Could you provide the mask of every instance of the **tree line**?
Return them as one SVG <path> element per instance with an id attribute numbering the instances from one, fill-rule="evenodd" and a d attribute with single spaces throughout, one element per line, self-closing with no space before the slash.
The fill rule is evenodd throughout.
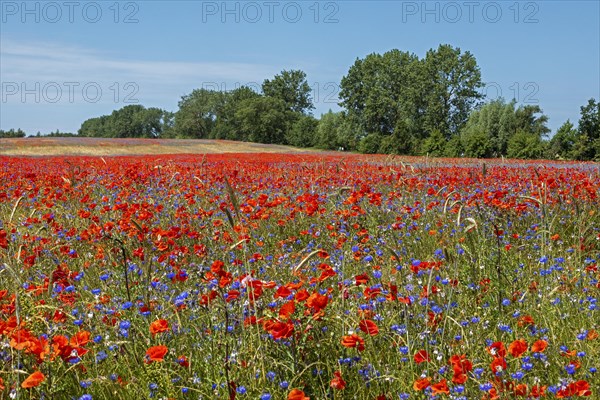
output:
<path id="1" fill-rule="evenodd" d="M 300 70 L 286 70 L 263 82 L 259 92 L 245 86 L 229 91 L 196 89 L 180 98 L 176 112 L 130 104 L 107 115 L 85 120 L 77 133 L 81 136 L 119 138 L 125 137 L 223 139 L 330 149 L 343 149 L 365 153 L 382 153 L 455 157 L 470 157 L 549 158 L 587 160 L 600 160 L 600 102 L 593 99 L 583 106 L 577 126 L 567 120 L 550 139 L 547 119 L 539 105 L 517 105 L 516 101 L 500 99 L 486 101 L 481 90 L 484 86 L 476 59 L 471 53 L 449 45 L 441 45 L 436 49 L 429 50 L 423 58 L 395 49 L 382 54 L 374 53 L 355 61 L 341 81 L 339 95 L 342 111 L 325 113 L 318 119 L 311 114 L 314 106 L 305 73 Z"/>
<path id="2" fill-rule="evenodd" d="M 21 138 L 26 136 L 26 134 L 23 130 L 19 129 L 1 130 L 0 128 L 0 138 Z"/>

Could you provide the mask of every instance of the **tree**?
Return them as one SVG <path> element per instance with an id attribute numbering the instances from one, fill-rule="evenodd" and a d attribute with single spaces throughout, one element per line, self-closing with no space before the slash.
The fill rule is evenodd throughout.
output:
<path id="1" fill-rule="evenodd" d="M 161 138 L 171 138 L 176 136 L 174 128 L 174 121 L 175 113 L 166 110 L 162 110 L 162 114 L 160 118 L 161 131 L 158 136 Z"/>
<path id="2" fill-rule="evenodd" d="M 569 159 L 573 157 L 573 150 L 578 138 L 578 131 L 568 119 L 557 131 L 549 142 L 547 156 L 551 158 Z"/>
<path id="3" fill-rule="evenodd" d="M 188 95 L 183 96 L 178 104 L 179 108 L 174 117 L 174 127 L 175 133 L 178 137 L 197 138 L 210 138 L 217 121 L 218 116 L 223 108 L 225 97 L 222 92 L 204 89 L 195 89 Z"/>
<path id="4" fill-rule="evenodd" d="M 520 131 L 537 137 L 536 143 L 541 141 L 549 130 L 546 125 L 548 118 L 542 112 L 539 106 L 533 106 L 529 105 L 516 107 L 516 100 L 506 104 L 502 98 L 485 104 L 471 113 L 460 134 L 461 145 L 467 157 L 492 157 L 509 156 L 509 144 L 514 135 Z M 482 141 L 486 142 L 484 148 L 476 148 L 476 146 L 482 145 Z M 519 158 L 523 158 L 523 152 L 518 152 Z M 524 141 L 524 135 L 518 139 Z M 511 153 L 516 153 L 514 147 Z M 537 154 L 534 150 L 531 154 Z"/>
<path id="5" fill-rule="evenodd" d="M 593 98 L 589 100 L 587 105 L 581 107 L 580 112 L 579 126 L 578 128 L 579 136 L 574 154 L 575 158 L 581 160 L 600 160 L 600 102 L 596 102 Z"/>
<path id="6" fill-rule="evenodd" d="M 249 99 L 242 101 L 235 114 L 235 118 L 239 123 L 239 128 L 241 136 L 252 142 L 279 144 L 285 144 L 285 135 L 289 127 L 288 123 L 289 117 L 285 104 L 282 100 L 270 97 L 260 96 L 260 97 Z"/>
<path id="7" fill-rule="evenodd" d="M 540 135 L 519 129 L 510 139 L 508 143 L 508 148 L 507 155 L 509 158 L 526 159 L 530 159 L 541 158 L 545 152 L 544 144 L 541 139 Z"/>
<path id="8" fill-rule="evenodd" d="M 437 50 L 430 49 L 422 62 L 423 66 L 423 79 L 421 80 L 425 111 L 423 129 L 428 132 L 432 132 L 437 129 L 448 139 L 453 135 L 458 133 L 467 121 L 470 112 L 477 103 L 483 96 L 479 90 L 483 85 L 481 79 L 481 74 L 475 58 L 470 52 L 461 53 L 461 49 L 446 45 L 440 45 Z"/>
<path id="9" fill-rule="evenodd" d="M 437 129 L 435 129 L 428 138 L 424 141 L 422 150 L 423 154 L 428 155 L 434 157 L 441 157 L 445 155 L 446 140 L 441 131 Z"/>
<path id="10" fill-rule="evenodd" d="M 378 153 L 380 148 L 383 137 L 380 133 L 371 133 L 365 137 L 359 142 L 358 149 L 361 153 L 370 154 L 374 154 Z"/>
<path id="11" fill-rule="evenodd" d="M 0 138 L 21 138 L 26 136 L 25 132 L 19 128 L 18 130 L 13 129 L 7 130 L 9 131 L 0 130 Z"/>
<path id="12" fill-rule="evenodd" d="M 479 140 L 483 135 L 487 136 L 490 143 L 486 146 L 489 150 L 485 155 L 478 151 L 479 157 L 488 157 L 506 155 L 509 138 L 516 133 L 515 112 L 515 106 L 516 102 L 505 103 L 503 99 L 498 99 L 482 105 L 480 109 L 474 110 L 470 115 L 466 123 L 461 132 L 461 137 L 463 141 L 468 140 L 469 136 L 474 135 L 479 136 Z M 472 156 L 468 152 L 466 156 Z"/>
<path id="13" fill-rule="evenodd" d="M 591 140 L 595 140 L 600 138 L 600 101 L 596 102 L 594 98 L 588 100 L 588 104 L 581 107 L 580 111 L 579 130 L 580 134 L 584 134 L 588 136 Z"/>
<path id="14" fill-rule="evenodd" d="M 105 125 L 109 137 L 114 138 L 122 138 L 135 137 L 141 129 L 141 125 L 136 121 L 133 120 L 136 113 L 140 112 L 143 106 L 139 105 L 129 105 L 114 111 L 110 114 L 109 123 Z"/>
<path id="15" fill-rule="evenodd" d="M 412 118 L 417 118 L 417 102 L 418 94 L 415 85 L 418 66 L 418 56 L 395 49 L 387 52 L 382 55 L 374 53 L 369 55 L 363 59 L 357 59 L 346 75 L 341 80 L 339 96 L 341 100 L 340 105 L 347 109 L 349 115 L 356 120 L 363 131 L 386 135 L 392 135 L 399 119 Z"/>
<path id="16" fill-rule="evenodd" d="M 90 137 L 112 137 L 108 126 L 109 124 L 110 116 L 105 115 L 99 117 L 91 118 L 83 122 L 78 132 L 79 136 Z"/>
<path id="17" fill-rule="evenodd" d="M 146 108 L 141 105 L 128 105 L 118 110 L 114 110 L 111 114 L 89 119 L 83 122 L 78 132 L 79 136 L 117 138 L 153 138 L 162 137 L 164 133 L 172 128 L 173 122 L 173 113 L 157 108 Z"/>
<path id="18" fill-rule="evenodd" d="M 224 103 L 217 118 L 214 130 L 216 138 L 222 139 L 246 141 L 248 138 L 242 135 L 240 131 L 240 123 L 238 119 L 236 119 L 236 113 L 245 100 L 255 99 L 261 96 L 248 86 L 242 86 L 224 94 Z"/>
<path id="19" fill-rule="evenodd" d="M 492 151 L 491 143 L 492 142 L 488 134 L 483 130 L 476 129 L 471 131 L 467 134 L 461 136 L 461 147 L 464 152 L 464 156 L 468 157 L 479 158 L 486 158 L 491 157 Z"/>
<path id="20" fill-rule="evenodd" d="M 322 149 L 334 150 L 340 147 L 338 137 L 340 126 L 342 122 L 343 116 L 340 112 L 335 113 L 330 110 L 327 113 L 322 115 L 319 121 L 316 133 L 315 146 Z"/>
<path id="21" fill-rule="evenodd" d="M 436 50 L 430 50 L 422 61 L 416 55 L 394 49 L 381 55 L 374 52 L 363 59 L 357 59 L 341 82 L 340 105 L 348 109 L 348 115 L 355 119 L 363 132 L 377 133 L 385 137 L 381 139 L 385 149 L 402 154 L 417 154 L 423 143 L 435 130 L 440 131 L 446 140 L 457 134 L 467 120 L 470 112 L 482 96 L 478 90 L 482 85 L 480 72 L 475 59 L 469 52 L 464 53 L 448 45 L 442 45 Z"/>
<path id="22" fill-rule="evenodd" d="M 358 149 L 359 139 L 364 135 L 356 119 L 351 117 L 346 112 L 338 112 L 338 117 L 340 120 L 336 129 L 337 145 L 345 150 L 353 151 Z"/>
<path id="23" fill-rule="evenodd" d="M 286 142 L 292 146 L 303 147 L 311 147 L 315 145 L 317 133 L 317 128 L 320 122 L 311 115 L 302 115 L 292 124 L 291 128 L 286 135 Z"/>
<path id="24" fill-rule="evenodd" d="M 262 85 L 263 95 L 281 100 L 284 104 L 286 109 L 293 112 L 305 114 L 310 112 L 314 107 L 310 94 L 311 89 L 306 80 L 306 74 L 300 70 L 292 70 L 288 71 L 284 70 L 271 80 L 266 79 Z"/>
<path id="25" fill-rule="evenodd" d="M 444 156 L 453 158 L 458 157 L 462 157 L 465 152 L 461 142 L 461 139 L 459 135 L 454 135 L 447 143 L 444 152 Z"/>
<path id="26" fill-rule="evenodd" d="M 521 129 L 526 132 L 531 133 L 541 138 L 546 136 L 551 130 L 546 126 L 548 118 L 545 114 L 544 116 L 542 109 L 537 105 L 526 105 L 518 108 L 515 112 L 515 121 L 517 129 Z M 538 116 L 535 114 L 542 114 Z"/>

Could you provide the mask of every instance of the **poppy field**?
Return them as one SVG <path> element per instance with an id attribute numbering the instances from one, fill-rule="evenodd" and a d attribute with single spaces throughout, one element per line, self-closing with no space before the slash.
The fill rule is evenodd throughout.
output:
<path id="1" fill-rule="evenodd" d="M 277 154 L 273 153 L 99 157 L 0 157 L 0 399 L 310 399 L 598 399 L 600 355 L 599 272 L 600 242 L 600 170 L 597 164 L 437 159 L 331 154 Z"/>

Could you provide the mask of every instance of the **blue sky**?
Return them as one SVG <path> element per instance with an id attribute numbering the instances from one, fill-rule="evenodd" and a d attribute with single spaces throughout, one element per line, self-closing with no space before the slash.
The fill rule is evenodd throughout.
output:
<path id="1" fill-rule="evenodd" d="M 395 48 L 424 56 L 427 50 L 446 43 L 472 53 L 478 61 L 489 100 L 501 95 L 508 100 L 514 97 L 521 104 L 539 104 L 547 115 L 553 132 L 567 119 L 578 121 L 580 107 L 590 98 L 600 99 L 600 1 L 319 1 L 82 1 L 2 1 L 0 6 L 0 129 L 21 128 L 30 134 L 57 130 L 75 132 L 85 119 L 109 113 L 128 104 L 139 104 L 176 111 L 180 97 L 199 87 L 230 90 L 242 84 L 257 86 L 284 69 L 303 69 L 313 89 L 316 117 L 330 109 L 336 110 L 340 79 L 356 59 L 373 52 L 381 53 Z"/>

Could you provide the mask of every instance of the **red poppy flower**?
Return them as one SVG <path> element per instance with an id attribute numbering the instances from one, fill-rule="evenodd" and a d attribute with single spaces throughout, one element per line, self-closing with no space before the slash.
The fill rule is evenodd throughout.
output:
<path id="1" fill-rule="evenodd" d="M 27 389 L 27 388 L 31 388 L 39 386 L 45 379 L 45 375 L 41 372 L 39 371 L 35 371 L 30 375 L 21 383 L 21 387 Z"/>
<path id="2" fill-rule="evenodd" d="M 343 379 L 341 375 L 341 371 L 335 371 L 334 374 L 334 378 L 330 381 L 330 386 L 335 389 L 342 390 L 346 387 L 346 383 Z"/>
<path id="3" fill-rule="evenodd" d="M 522 354 L 526 352 L 528 347 L 527 343 L 524 339 L 520 339 L 514 341 L 509 345 L 508 350 L 511 355 L 516 358 L 519 358 Z"/>
<path id="4" fill-rule="evenodd" d="M 414 361 L 418 364 L 425 362 L 429 362 L 430 361 L 429 354 L 424 350 L 420 350 L 416 352 L 414 356 Z"/>
<path id="5" fill-rule="evenodd" d="M 70 340 L 70 345 L 76 348 L 80 348 L 86 345 L 89 341 L 90 336 L 90 332 L 86 331 L 78 331 Z"/>
<path id="6" fill-rule="evenodd" d="M 295 311 L 295 303 L 294 301 L 290 301 L 281 306 L 279 313 L 279 318 L 284 321 L 290 318 L 290 317 Z"/>
<path id="7" fill-rule="evenodd" d="M 532 352 L 537 353 L 544 352 L 546 349 L 548 345 L 548 344 L 545 340 L 541 339 L 533 343 L 531 350 Z"/>
<path id="8" fill-rule="evenodd" d="M 431 385 L 432 393 L 432 395 L 445 394 L 449 394 L 449 389 L 447 385 L 447 381 L 444 379 L 439 382 L 435 384 Z"/>
<path id="9" fill-rule="evenodd" d="M 361 337 L 356 334 L 352 334 L 352 335 L 343 337 L 341 343 L 344 347 L 350 348 L 354 348 L 356 347 L 359 351 L 363 351 L 365 349 L 364 345 L 364 341 Z"/>
<path id="10" fill-rule="evenodd" d="M 473 369 L 472 362 L 467 359 L 465 355 L 454 355 L 449 359 L 449 363 L 453 366 L 453 373 L 456 375 L 465 374 Z"/>
<path id="11" fill-rule="evenodd" d="M 521 397 L 525 397 L 527 396 L 528 388 L 526 384 L 519 384 L 515 386 L 513 391 L 515 395 L 516 396 Z"/>
<path id="12" fill-rule="evenodd" d="M 415 381 L 413 385 L 413 387 L 416 391 L 420 391 L 423 390 L 431 385 L 431 381 L 430 378 L 426 377 L 425 378 L 421 378 Z"/>
<path id="13" fill-rule="evenodd" d="M 276 291 L 274 295 L 274 297 L 275 299 L 280 298 L 286 298 L 291 294 L 292 294 L 291 290 L 285 286 L 280 286 Z"/>
<path id="14" fill-rule="evenodd" d="M 498 341 L 491 344 L 487 349 L 490 354 L 496 357 L 505 357 L 506 355 L 506 349 L 503 343 Z"/>
<path id="15" fill-rule="evenodd" d="M 274 339 L 278 339 L 287 338 L 291 337 L 294 331 L 294 325 L 290 322 L 284 322 L 273 320 L 266 322 L 264 326 L 265 330 L 269 332 L 273 337 Z"/>
<path id="16" fill-rule="evenodd" d="M 310 398 L 304 395 L 306 394 L 301 390 L 297 389 L 292 389 L 288 395 L 287 400 L 310 400 Z"/>
<path id="17" fill-rule="evenodd" d="M 364 274 L 363 274 L 355 276 L 355 284 L 358 286 L 363 284 L 367 284 L 369 281 L 369 277 L 366 273 Z"/>
<path id="18" fill-rule="evenodd" d="M 149 329 L 152 336 L 154 336 L 158 333 L 165 332 L 169 330 L 169 326 L 168 322 L 164 319 L 160 319 L 155 321 L 154 321 L 150 324 L 150 328 Z"/>
<path id="19" fill-rule="evenodd" d="M 532 387 L 530 394 L 531 397 L 537 398 L 545 396 L 545 394 L 546 386 L 540 386 L 536 385 Z"/>
<path id="20" fill-rule="evenodd" d="M 359 328 L 365 333 L 370 335 L 373 336 L 377 335 L 379 333 L 379 329 L 377 325 L 371 320 L 361 320 L 359 324 Z"/>
<path id="21" fill-rule="evenodd" d="M 328 298 L 326 295 L 322 295 L 316 292 L 309 296 L 306 302 L 306 306 L 312 309 L 313 313 L 317 313 L 326 307 L 328 303 Z"/>
<path id="22" fill-rule="evenodd" d="M 495 373 L 501 372 L 505 370 L 506 370 L 507 366 L 506 360 L 502 357 L 495 357 L 491 364 L 490 365 L 491 370 Z"/>
<path id="23" fill-rule="evenodd" d="M 157 346 L 149 347 L 146 353 L 147 361 L 146 360 L 147 363 L 154 362 L 162 362 L 164 358 L 168 351 L 167 347 L 163 345 L 159 345 Z"/>

